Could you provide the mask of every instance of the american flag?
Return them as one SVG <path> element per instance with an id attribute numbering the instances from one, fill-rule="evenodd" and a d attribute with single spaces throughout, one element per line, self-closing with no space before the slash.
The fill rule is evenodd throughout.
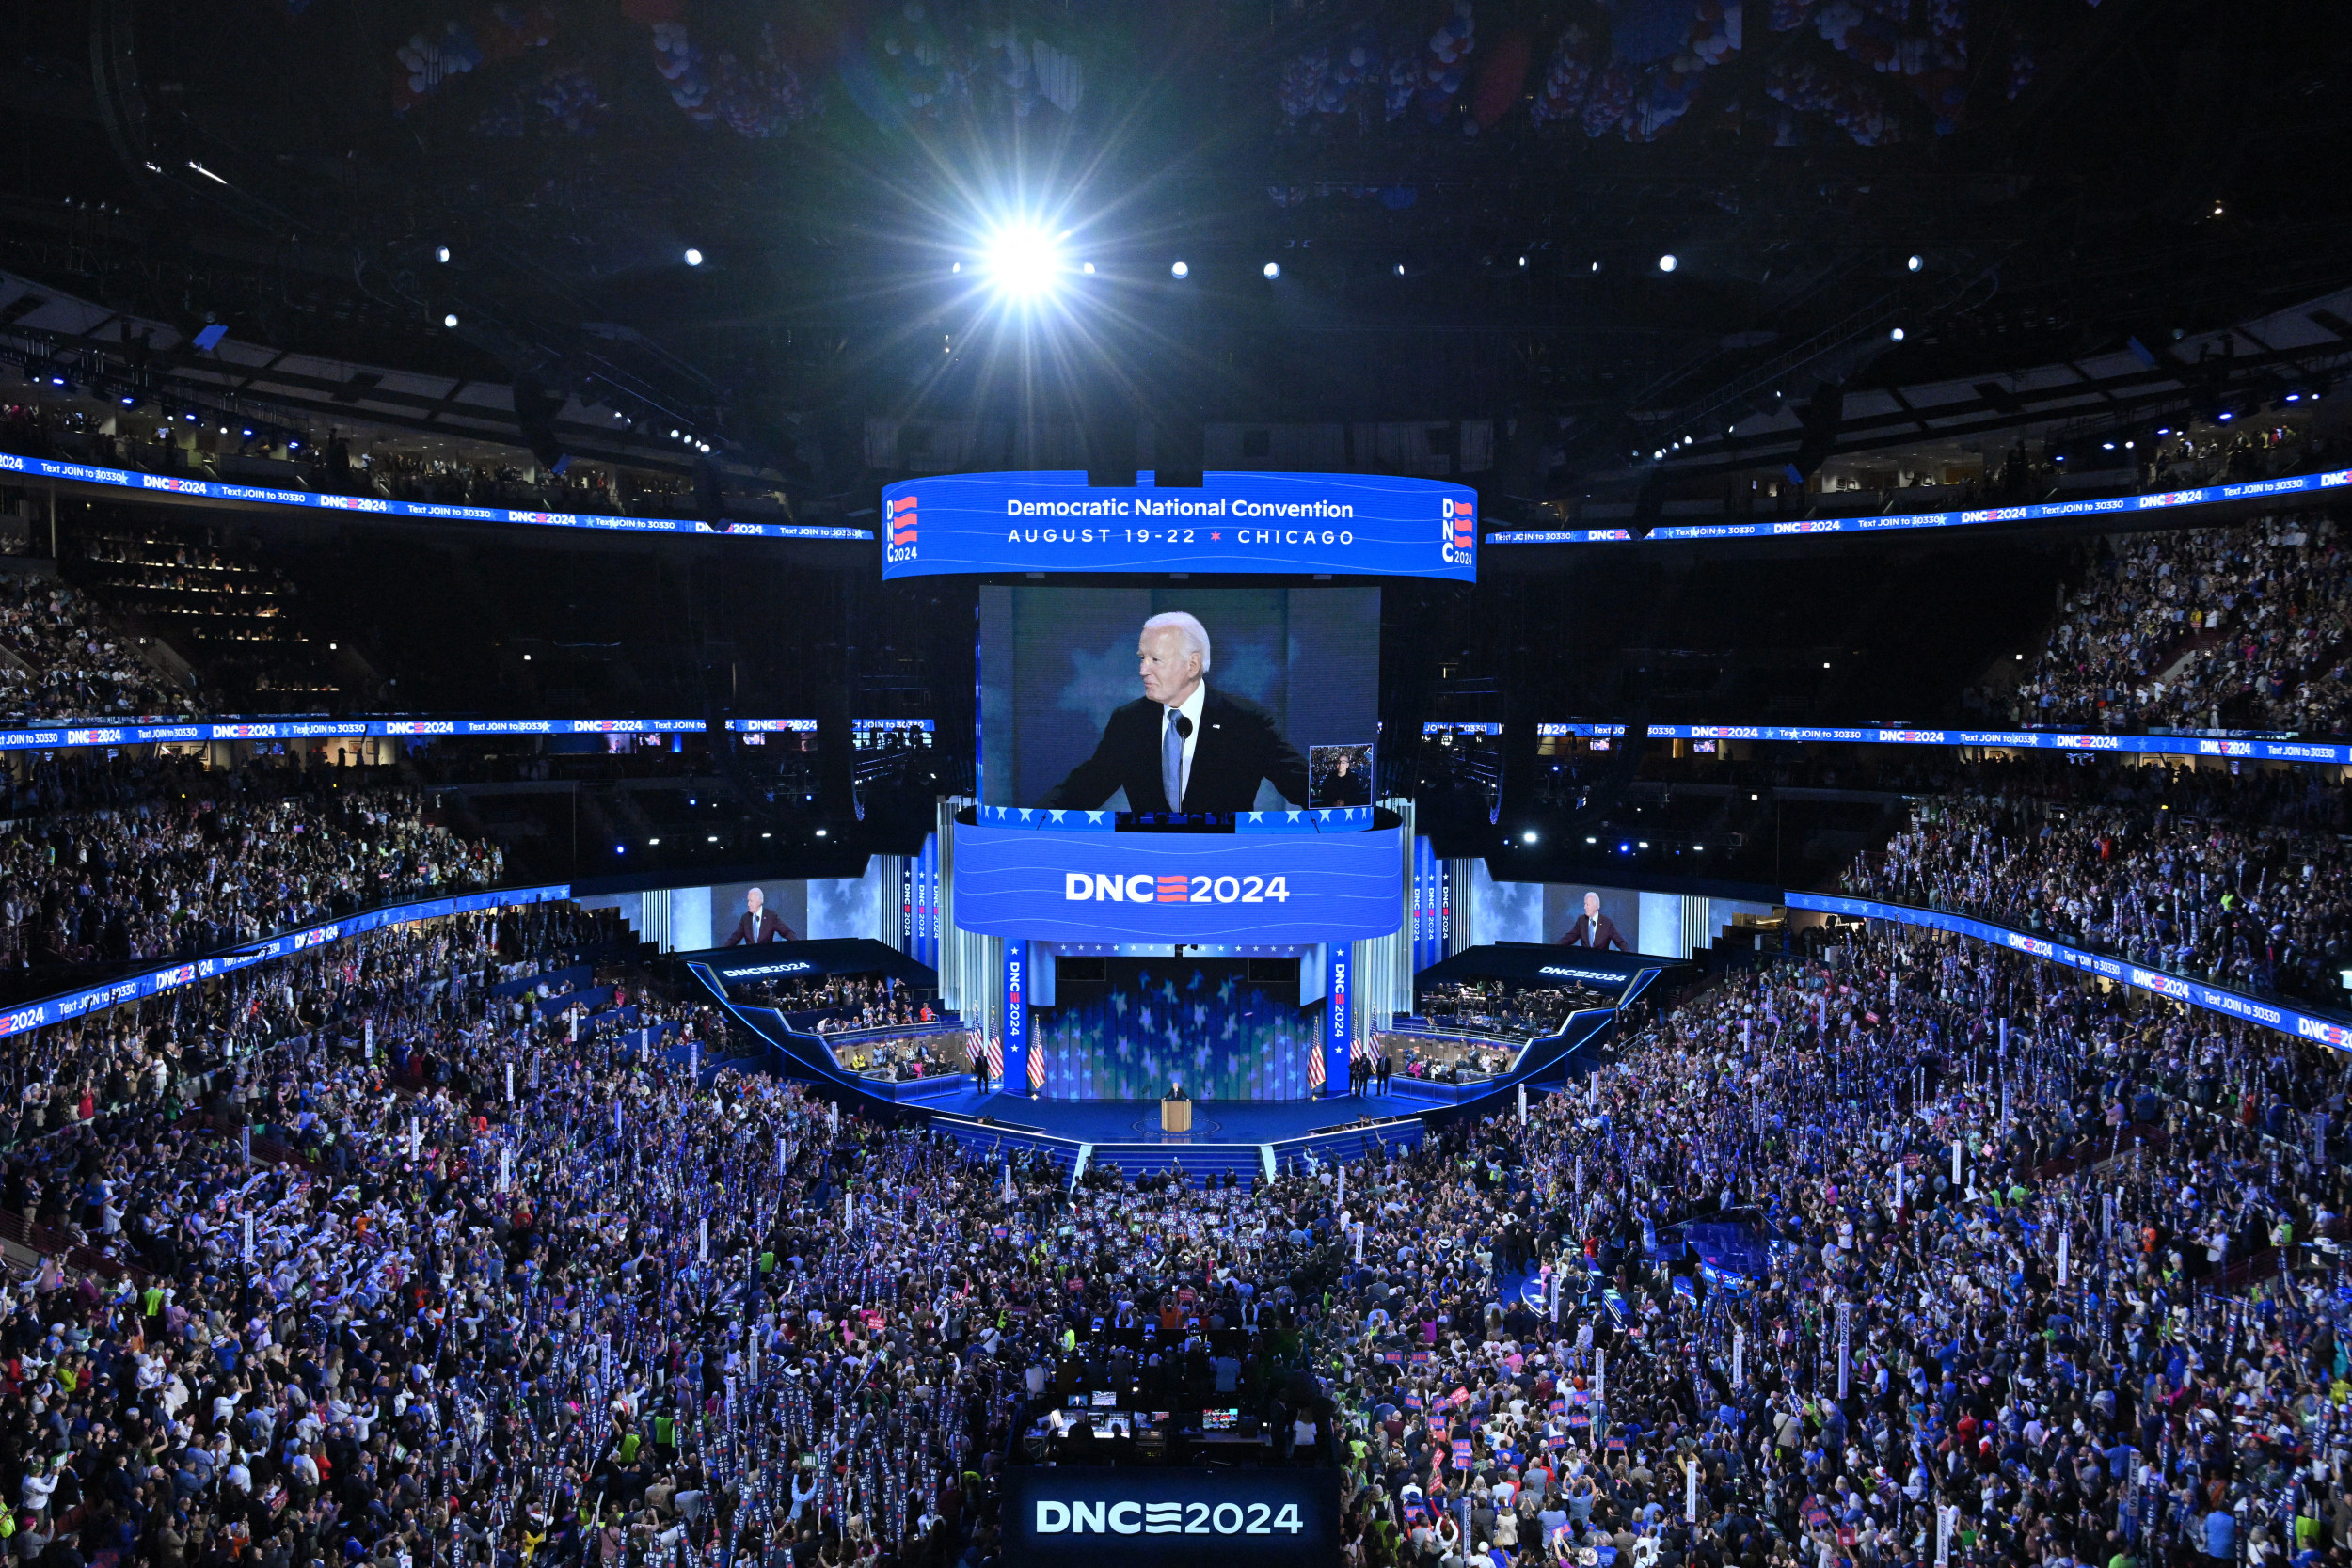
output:
<path id="1" fill-rule="evenodd" d="M 991 1077 L 1000 1081 L 1003 1073 L 1003 1050 L 1001 1039 L 990 1038 L 985 1044 L 984 1053 Z"/>
<path id="2" fill-rule="evenodd" d="M 1032 1042 L 1028 1057 L 1028 1077 L 1030 1089 L 1034 1092 L 1042 1088 L 1046 1078 L 1046 1068 L 1043 1058 L 1043 1053 Z"/>
<path id="3" fill-rule="evenodd" d="M 1319 1046 L 1311 1053 L 1308 1071 L 1311 1088 L 1319 1089 L 1323 1087 L 1327 1080 L 1324 1051 Z"/>

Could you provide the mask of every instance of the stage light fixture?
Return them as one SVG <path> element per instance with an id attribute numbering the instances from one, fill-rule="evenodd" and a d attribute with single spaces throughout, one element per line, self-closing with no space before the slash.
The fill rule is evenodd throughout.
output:
<path id="1" fill-rule="evenodd" d="M 1269 281 L 1279 279 L 1281 274 L 1281 269 L 1279 263 L 1274 261 L 1267 261 L 1263 268 L 1263 276 Z"/>
<path id="2" fill-rule="evenodd" d="M 459 318 L 454 312 L 445 314 L 444 321 L 444 327 L 453 329 L 459 325 Z"/>
<path id="3" fill-rule="evenodd" d="M 1531 829 L 1523 832 L 1521 836 L 1524 843 L 1531 845 L 1537 843 L 1539 836 L 1536 831 Z"/>
<path id="4" fill-rule="evenodd" d="M 1054 235 L 1033 225 L 1016 224 L 996 230 L 988 241 L 983 263 L 993 284 L 1003 294 L 1021 299 L 1035 298 L 1052 291 L 1065 266 Z"/>
<path id="5" fill-rule="evenodd" d="M 962 267 L 962 263 L 959 261 L 951 263 L 950 270 L 951 274 L 961 274 Z"/>
<path id="6" fill-rule="evenodd" d="M 1661 254 L 1658 261 L 1658 268 L 1662 273 L 1671 274 L 1678 268 L 1678 258 L 1673 253 Z"/>
<path id="7" fill-rule="evenodd" d="M 1402 277 L 1406 276 L 1406 269 L 1404 263 L 1397 263 L 1394 268 L 1395 276 Z"/>
<path id="8" fill-rule="evenodd" d="M 1907 261 L 1907 270 L 1913 273 L 1919 273 L 1923 268 L 1924 262 L 1922 257 L 1916 254 L 1912 254 Z"/>
<path id="9" fill-rule="evenodd" d="M 438 246 L 436 253 L 437 261 L 443 264 L 449 263 L 452 258 L 452 253 L 450 247 L 446 245 Z"/>
<path id="10" fill-rule="evenodd" d="M 1081 273 L 1086 276 L 1093 276 L 1096 272 L 1096 265 L 1089 261 L 1082 264 Z"/>
<path id="11" fill-rule="evenodd" d="M 1897 342 L 1905 341 L 1906 333 L 1902 327 L 1897 326 L 1890 331 L 1890 341 Z"/>
<path id="12" fill-rule="evenodd" d="M 1179 280 L 1188 277 L 1190 269 L 1187 262 L 1180 259 L 1172 262 L 1169 270 L 1171 277 Z"/>
<path id="13" fill-rule="evenodd" d="M 673 428 L 668 432 L 670 438 L 680 438 L 680 432 L 676 428 Z"/>
<path id="14" fill-rule="evenodd" d="M 682 260 L 688 267 L 698 267 L 703 263 L 704 256 L 698 247 L 688 247 L 683 251 Z"/>
<path id="15" fill-rule="evenodd" d="M 815 836 L 818 838 L 824 838 L 828 836 L 828 830 L 824 828 L 820 827 L 815 830 Z"/>

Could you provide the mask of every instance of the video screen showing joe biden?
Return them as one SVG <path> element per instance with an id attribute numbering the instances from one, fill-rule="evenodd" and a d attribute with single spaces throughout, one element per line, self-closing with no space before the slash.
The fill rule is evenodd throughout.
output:
<path id="1" fill-rule="evenodd" d="M 1369 587 L 1185 590 L 1174 584 L 1161 588 L 983 588 L 980 596 L 982 793 L 988 804 L 1086 810 L 1219 812 L 1303 808 L 1312 804 L 1309 753 L 1322 745 L 1358 742 L 1377 732 L 1380 590 Z"/>

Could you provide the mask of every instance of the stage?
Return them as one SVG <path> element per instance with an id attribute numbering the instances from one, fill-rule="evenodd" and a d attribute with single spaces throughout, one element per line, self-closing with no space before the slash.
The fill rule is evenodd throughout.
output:
<path id="1" fill-rule="evenodd" d="M 1455 1103 L 1424 1092 L 1432 1086 L 1394 1081 L 1389 1093 L 1299 1101 L 1196 1101 L 1192 1131 L 1177 1134 L 1160 1131 L 1158 1101 L 1052 1101 L 996 1093 L 943 1096 L 921 1102 L 936 1127 L 976 1150 L 993 1153 L 1035 1150 L 1060 1165 L 1108 1164 L 1134 1175 L 1180 1169 L 1198 1175 L 1268 1175 L 1304 1161 L 1359 1158 L 1376 1147 L 1397 1149 L 1416 1147 L 1426 1133 L 1423 1115 Z"/>
<path id="2" fill-rule="evenodd" d="M 923 1101 L 924 1109 L 993 1121 L 1057 1137 L 1089 1143 L 1260 1144 L 1304 1137 L 1332 1128 L 1348 1126 L 1364 1119 L 1414 1116 L 1436 1107 L 1439 1102 L 1402 1091 L 1390 1094 L 1285 1101 L 1195 1101 L 1194 1126 L 1187 1133 L 1162 1132 L 1157 1101 L 1050 1101 L 993 1092 L 983 1096 L 972 1092 Z"/>

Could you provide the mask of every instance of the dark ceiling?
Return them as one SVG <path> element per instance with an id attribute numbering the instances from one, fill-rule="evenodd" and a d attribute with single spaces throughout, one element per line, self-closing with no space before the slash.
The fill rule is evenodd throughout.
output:
<path id="1" fill-rule="evenodd" d="M 2127 336 L 2213 325 L 2344 281 L 2350 7 L 2104 0 L 1442 0 L 1436 4 L 964 4 L 947 0 L 751 5 L 731 0 L 9 0 L 12 56 L 0 61 L 0 264 L 114 305 L 310 352 L 560 387 L 603 377 L 836 491 L 861 483 L 857 429 L 867 415 L 1105 422 L 1502 417 L 1591 448 L 1634 409 L 1701 400 L 1752 352 L 1817 334 L 1875 299 L 1908 299 L 1918 325 L 1861 374 L 1901 381 L 2022 366 L 2114 346 Z M 1009 316 L 952 268 L 1008 212 L 1037 214 L 1097 266 L 1065 314 Z"/>

